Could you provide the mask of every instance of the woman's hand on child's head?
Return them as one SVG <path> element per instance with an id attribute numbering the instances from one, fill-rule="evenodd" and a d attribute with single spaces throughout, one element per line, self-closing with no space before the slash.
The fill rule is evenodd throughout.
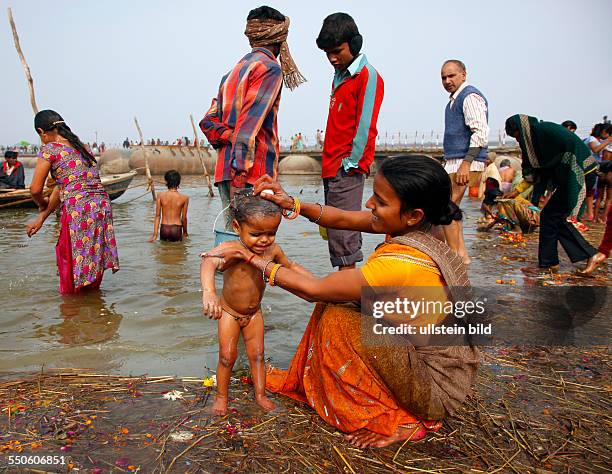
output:
<path id="1" fill-rule="evenodd" d="M 264 175 L 255 182 L 253 192 L 255 195 L 259 195 L 263 198 L 272 202 L 284 209 L 290 210 L 293 209 L 294 203 L 293 199 L 288 195 L 278 182 L 273 180 L 269 175 Z"/>
<path id="2" fill-rule="evenodd" d="M 202 310 L 204 315 L 209 317 L 209 319 L 213 319 L 217 320 L 221 318 L 222 314 L 222 310 L 220 302 L 215 292 L 208 289 L 204 289 L 202 298 L 203 306 Z"/>

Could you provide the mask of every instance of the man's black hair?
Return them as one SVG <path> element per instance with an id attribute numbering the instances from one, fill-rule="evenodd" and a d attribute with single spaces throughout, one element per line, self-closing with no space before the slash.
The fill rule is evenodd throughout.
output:
<path id="1" fill-rule="evenodd" d="M 576 130 L 577 128 L 577 126 L 575 122 L 571 120 L 567 120 L 561 123 L 561 125 L 565 128 Z"/>
<path id="2" fill-rule="evenodd" d="M 181 180 L 181 176 L 179 172 L 175 170 L 170 170 L 165 173 L 164 178 L 166 182 L 168 189 L 176 189 L 179 187 Z"/>
<path id="3" fill-rule="evenodd" d="M 467 72 L 466 66 L 465 65 L 461 60 L 455 59 L 449 59 L 444 62 L 442 66 L 443 67 L 450 63 L 454 64 L 463 72 Z"/>
<path id="4" fill-rule="evenodd" d="M 346 42 L 349 43 L 355 36 L 359 35 L 359 30 L 353 18 L 348 14 L 339 12 L 330 15 L 325 18 L 319 35 L 315 41 L 319 49 L 326 50 L 337 47 Z"/>
<path id="5" fill-rule="evenodd" d="M 261 6 L 250 11 L 247 17 L 247 21 L 255 19 L 264 20 L 272 20 L 283 21 L 285 20 L 285 16 L 277 10 L 271 7 L 267 6 Z"/>
<path id="6" fill-rule="evenodd" d="M 16 158 L 18 157 L 18 153 L 14 151 L 10 150 L 6 150 L 4 156 L 6 158 Z"/>

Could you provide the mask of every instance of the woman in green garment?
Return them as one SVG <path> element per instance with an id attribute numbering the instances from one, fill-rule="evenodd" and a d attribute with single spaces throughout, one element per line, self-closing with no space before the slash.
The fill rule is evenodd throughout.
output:
<path id="1" fill-rule="evenodd" d="M 567 220 L 569 215 L 577 215 L 586 198 L 585 174 L 598 166 L 586 145 L 573 133 L 556 123 L 541 121 L 534 117 L 521 114 L 510 116 L 506 121 L 506 133 L 518 141 L 522 152 L 522 167 L 523 181 L 510 193 L 506 194 L 503 198 L 514 198 L 525 188 L 533 184 L 532 204 L 536 205 L 546 189 L 555 191 L 541 213 L 537 272 L 555 272 L 559 269 L 558 242 L 562 245 L 572 263 L 591 259 L 597 252 Z"/>

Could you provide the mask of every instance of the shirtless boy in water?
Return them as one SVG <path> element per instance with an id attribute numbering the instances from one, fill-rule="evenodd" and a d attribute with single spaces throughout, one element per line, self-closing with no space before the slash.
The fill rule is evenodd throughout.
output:
<path id="1" fill-rule="evenodd" d="M 259 270 L 245 262 L 227 262 L 215 256 L 214 251 L 202 254 L 201 277 L 203 292 L 203 314 L 218 321 L 219 355 L 217 370 L 217 390 L 212 410 L 215 415 L 223 415 L 227 414 L 228 390 L 232 369 L 237 357 L 237 343 L 242 332 L 254 387 L 256 403 L 267 411 L 275 410 L 276 406 L 265 394 L 264 333 L 264 322 L 260 307 L 266 283 Z M 232 226 L 242 244 L 252 252 L 269 260 L 268 265 L 280 264 L 303 272 L 307 271 L 287 258 L 281 249 L 275 242 L 276 233 L 281 221 L 281 209 L 276 205 L 258 196 L 253 196 L 249 190 L 235 193 L 230 209 L 232 213 Z M 218 269 L 223 272 L 223 286 L 221 298 L 217 296 L 215 286 L 215 272 Z M 275 283 L 271 277 L 269 284 Z"/>
<path id="2" fill-rule="evenodd" d="M 156 202 L 156 214 L 154 224 L 154 230 L 149 242 L 155 241 L 159 230 L 160 240 L 170 241 L 172 242 L 181 241 L 184 237 L 188 237 L 187 224 L 187 214 L 189 198 L 178 191 L 181 179 L 180 172 L 173 170 L 168 170 L 164 176 L 168 189 L 169 190 L 158 194 Z"/>

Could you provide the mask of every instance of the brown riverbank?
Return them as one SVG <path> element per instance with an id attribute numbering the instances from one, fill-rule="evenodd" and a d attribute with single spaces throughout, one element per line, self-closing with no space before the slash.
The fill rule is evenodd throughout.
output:
<path id="1" fill-rule="evenodd" d="M 603 472 L 610 463 L 610 354 L 608 349 L 566 349 L 511 348 L 487 351 L 483 355 L 483 365 L 473 394 L 456 415 L 446 420 L 440 431 L 417 443 L 399 444 L 380 450 L 354 448 L 344 440 L 342 434 L 322 422 L 311 409 L 284 398 L 276 398 L 286 412 L 279 414 L 266 414 L 255 408 L 246 382 L 237 380 L 233 385 L 230 415 L 216 419 L 206 413 L 212 392 L 198 381 L 169 378 L 112 377 L 73 370 L 57 370 L 22 381 L 3 382 L 0 387 L 3 411 L 0 468 L 8 465 L 9 456 L 36 458 L 55 455 L 62 465 L 36 465 L 37 472 L 69 472 L 73 470 L 92 472 L 471 472 Z M 181 392 L 182 399 L 172 400 L 163 397 L 175 390 Z"/>

